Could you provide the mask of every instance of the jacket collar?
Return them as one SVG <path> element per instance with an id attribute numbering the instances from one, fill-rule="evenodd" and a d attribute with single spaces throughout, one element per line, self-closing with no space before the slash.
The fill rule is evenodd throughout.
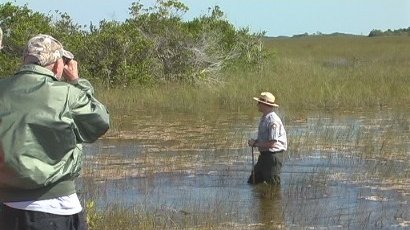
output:
<path id="1" fill-rule="evenodd" d="M 50 70 L 41 66 L 33 64 L 28 64 L 22 66 L 17 73 L 17 74 L 24 73 L 31 73 L 43 75 L 50 77 L 54 80 L 57 81 L 57 78 L 56 78 L 54 73 Z"/>

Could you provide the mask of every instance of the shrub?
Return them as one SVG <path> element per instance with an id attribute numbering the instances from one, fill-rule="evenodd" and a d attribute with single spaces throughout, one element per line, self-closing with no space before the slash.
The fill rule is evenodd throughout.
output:
<path id="1" fill-rule="evenodd" d="M 98 82 L 108 87 L 127 87 L 131 85 L 149 85 L 172 81 L 193 84 L 207 82 L 217 83 L 221 81 L 219 74 L 221 70 L 234 66 L 258 65 L 264 57 L 261 38 L 264 34 L 250 34 L 248 29 L 237 29 L 224 18 L 224 14 L 217 5 L 209 15 L 203 15 L 185 23 L 180 17 L 189 9 L 185 5 L 177 0 L 158 0 L 154 6 L 146 8 L 139 2 L 134 2 L 130 8 L 130 18 L 124 22 L 108 21 L 104 20 L 100 22 L 98 27 L 90 25 L 89 31 L 73 22 L 68 14 L 56 11 L 59 15 L 58 20 L 53 22 L 50 16 L 34 12 L 25 6 L 21 7 L 13 6 L 12 3 L 0 4 L 0 26 L 8 29 L 5 38 L 5 54 L 0 57 L 0 75 L 4 76 L 12 74 L 18 67 L 20 63 L 22 50 L 28 39 L 38 33 L 48 33 L 60 40 L 68 50 L 72 51 L 80 62 L 80 70 L 82 75 L 93 81 Z"/>

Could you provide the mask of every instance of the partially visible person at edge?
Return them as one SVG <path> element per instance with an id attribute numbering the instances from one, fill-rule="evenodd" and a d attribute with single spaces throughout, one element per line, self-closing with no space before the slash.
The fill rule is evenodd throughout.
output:
<path id="1" fill-rule="evenodd" d="M 0 166 L 4 160 L 3 158 L 4 154 L 2 149 L 1 138 L 0 141 Z M 3 32 L 1 28 L 0 26 L 0 52 L 3 47 L 2 44 Z M 0 121 L 0 126 L 1 124 L 1 119 Z M 0 211 L 1 213 L 1 209 Z M 1 218 L 0 220 L 1 221 Z M 1 222 L 0 223 L 1 225 Z"/>
<path id="2" fill-rule="evenodd" d="M 280 118 L 274 111 L 275 108 L 279 107 L 275 102 L 275 98 L 270 92 L 262 92 L 259 97 L 252 98 L 257 101 L 258 110 L 262 113 L 258 129 L 257 139 L 251 139 L 247 141 L 249 146 L 258 148 L 260 154 L 257 162 L 248 180 L 248 184 L 253 184 L 264 183 L 276 185 L 280 185 L 280 174 L 282 163 L 280 159 L 283 152 L 287 150 L 287 138 L 284 126 Z"/>
<path id="3" fill-rule="evenodd" d="M 0 51 L 3 47 L 2 44 L 3 32 L 0 26 Z"/>
<path id="4" fill-rule="evenodd" d="M 65 50 L 60 42 L 48 35 L 39 34 L 28 41 L 23 56 L 23 65 L 14 76 L 0 80 L 0 140 L 2 144 L 3 160 L 0 164 L 0 230 L 44 230 L 48 229 L 69 230 L 81 230 L 88 229 L 84 212 L 76 192 L 75 180 L 79 175 L 82 165 L 83 158 L 82 143 L 88 143 L 93 142 L 106 133 L 109 128 L 109 114 L 105 106 L 94 97 L 94 90 L 89 81 L 79 77 L 77 62 L 71 52 Z"/>

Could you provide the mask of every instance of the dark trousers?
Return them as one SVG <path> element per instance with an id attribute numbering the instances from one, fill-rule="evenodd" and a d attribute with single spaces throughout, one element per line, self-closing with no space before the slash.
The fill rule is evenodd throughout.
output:
<path id="1" fill-rule="evenodd" d="M 276 185 L 280 184 L 280 173 L 282 165 L 280 159 L 274 154 L 283 152 L 284 151 L 276 152 L 270 152 L 266 151 L 268 152 L 261 152 L 258 158 L 258 160 L 248 180 L 249 185 L 250 184 L 256 184 L 265 182 L 269 184 L 276 184 Z M 255 175 L 255 181 L 252 180 L 254 180 L 253 175 L 254 173 Z"/>
<path id="2" fill-rule="evenodd" d="M 72 215 L 58 215 L 47 213 L 32 211 L 16 209 L 6 206 L 8 205 L 0 204 L 0 230 L 88 230 L 87 223 L 86 224 L 84 212 Z"/>

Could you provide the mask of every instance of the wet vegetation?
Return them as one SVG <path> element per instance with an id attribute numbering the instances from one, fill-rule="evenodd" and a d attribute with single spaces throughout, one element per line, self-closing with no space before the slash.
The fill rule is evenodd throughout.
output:
<path id="1" fill-rule="evenodd" d="M 84 171 L 85 189 L 84 196 L 92 202 L 90 220 L 95 229 L 176 229 L 304 229 L 308 228 L 355 229 L 406 229 L 409 225 L 410 158 L 409 81 L 409 47 L 407 37 L 370 38 L 353 36 L 349 37 L 323 37 L 292 39 L 266 39 L 263 46 L 275 55 L 261 68 L 225 72 L 227 81 L 215 87 L 171 84 L 131 89 L 99 91 L 99 95 L 114 112 L 114 127 L 101 143 L 89 147 L 92 154 Z M 284 166 L 281 187 L 247 186 L 245 182 L 251 169 L 249 148 L 245 145 L 247 139 L 254 134 L 259 115 L 251 98 L 263 90 L 270 90 L 275 94 L 280 105 L 278 112 L 285 120 L 289 138 L 289 151 L 283 156 Z"/>
<path id="2" fill-rule="evenodd" d="M 87 199 L 90 222 L 95 229 L 135 229 L 135 225 L 143 229 L 264 229 L 346 228 L 384 229 L 408 227 L 408 204 L 410 184 L 409 177 L 409 118 L 393 110 L 386 113 L 372 112 L 346 112 L 334 115 L 322 111 L 304 121 L 290 122 L 287 127 L 290 142 L 288 151 L 283 157 L 284 164 L 281 187 L 260 186 L 252 187 L 245 183 L 251 169 L 250 150 L 244 144 L 247 138 L 256 131 L 250 124 L 256 124 L 258 119 L 237 114 L 214 114 L 214 118 L 196 120 L 197 116 L 184 115 L 187 120 L 184 124 L 179 117 L 160 117 L 156 116 L 132 118 L 129 122 L 129 128 L 120 139 L 108 138 L 88 148 L 87 164 L 84 168 L 82 194 Z"/>

